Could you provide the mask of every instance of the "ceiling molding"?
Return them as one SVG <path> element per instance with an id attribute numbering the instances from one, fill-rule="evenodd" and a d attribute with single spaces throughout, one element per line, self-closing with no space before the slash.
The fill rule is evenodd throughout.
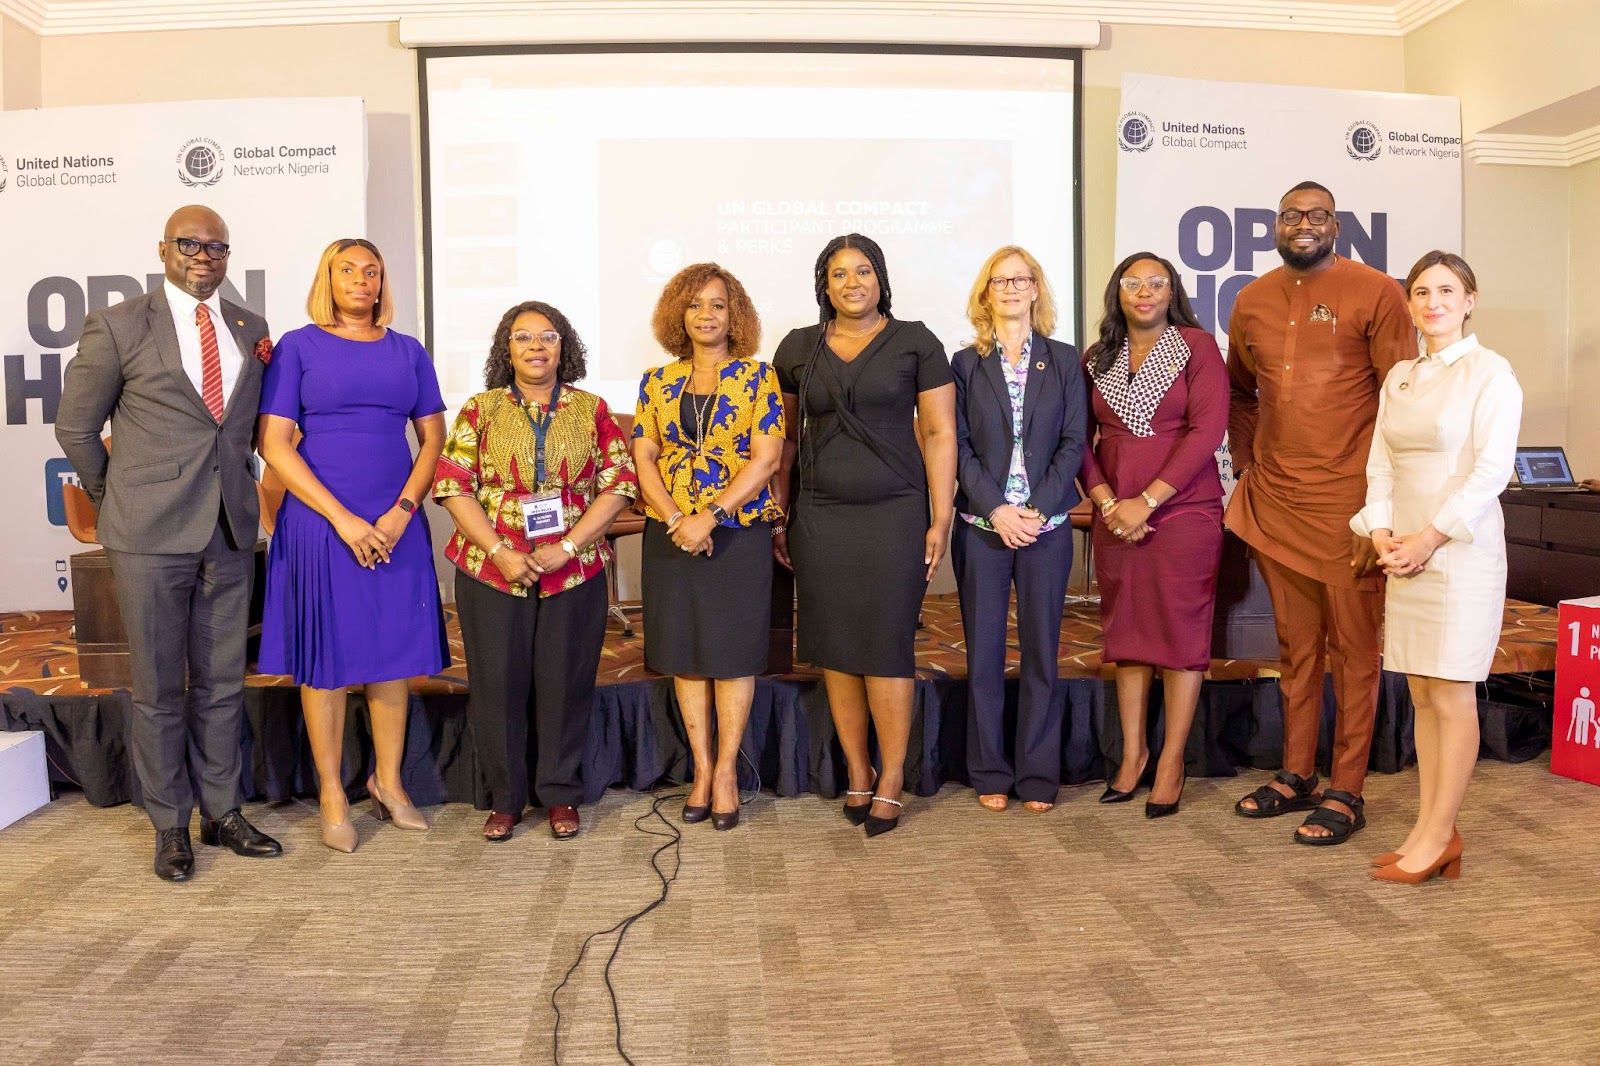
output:
<path id="1" fill-rule="evenodd" d="M 1209 28 L 1275 30 L 1400 37 L 1458 5 L 1464 0 L 1404 0 L 1359 4 L 1282 0 L 905 0 L 667 0 L 396 0 L 331 6 L 323 0 L 69 0 L 0 0 L 0 12 L 40 36 L 279 26 L 392 22 L 409 19 L 538 22 L 552 17 L 593 27 L 619 23 L 638 40 L 629 20 L 692 20 L 677 37 L 753 40 L 749 29 L 732 38 L 720 30 L 729 21 L 761 28 L 768 19 L 803 19 L 811 28 L 829 25 L 819 15 L 849 18 L 896 19 L 917 38 L 914 21 L 932 16 L 961 20 L 962 24 L 998 20 L 1034 26 L 1055 20 Z M 599 39 L 619 39 L 614 32 Z"/>
<path id="2" fill-rule="evenodd" d="M 1479 134 L 1470 138 L 1466 146 L 1467 157 L 1475 163 L 1551 167 L 1571 167 L 1600 158 L 1600 124 L 1565 136 L 1550 136 L 1507 134 Z"/>

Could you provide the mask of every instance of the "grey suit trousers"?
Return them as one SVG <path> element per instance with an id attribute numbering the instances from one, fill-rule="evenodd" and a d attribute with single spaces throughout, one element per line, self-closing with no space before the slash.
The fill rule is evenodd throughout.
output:
<path id="1" fill-rule="evenodd" d="M 219 524 L 202 552 L 180 554 L 144 554 L 106 550 L 116 581 L 133 664 L 134 715 L 130 725 L 131 752 L 149 817 L 157 830 L 188 826 L 197 796 L 203 817 L 214 819 L 241 805 L 241 747 L 248 612 L 254 574 L 253 545 L 235 549 Z"/>

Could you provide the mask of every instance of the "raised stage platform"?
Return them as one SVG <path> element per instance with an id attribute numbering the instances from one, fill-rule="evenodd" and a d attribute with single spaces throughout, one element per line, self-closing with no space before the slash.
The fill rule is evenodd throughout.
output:
<path id="1" fill-rule="evenodd" d="M 122 721 L 132 705 L 127 690 L 89 689 L 80 679 L 70 611 L 0 614 L 0 730 L 44 730 L 54 785 L 81 787 L 92 804 L 108 805 L 140 799 L 127 755 Z M 602 655 L 595 704 L 595 725 L 585 763 L 585 791 L 592 802 L 608 787 L 644 788 L 685 778 L 690 760 L 669 682 L 644 668 L 642 623 L 626 638 L 612 622 Z M 759 679 L 745 746 L 760 772 L 761 783 L 785 796 L 810 791 L 832 796 L 842 788 L 843 770 L 819 673 L 798 664 L 794 672 Z M 1515 762 L 1534 757 L 1548 747 L 1550 727 L 1548 672 L 1554 670 L 1557 614 L 1554 608 L 1508 600 L 1490 685 L 1480 690 L 1484 756 Z M 965 654 L 957 600 L 953 595 L 928 598 L 916 647 L 918 678 L 908 788 L 929 795 L 949 780 L 965 781 Z M 1233 775 L 1239 767 L 1275 769 L 1281 753 L 1281 713 L 1275 660 L 1213 660 L 1187 753 L 1193 776 Z M 446 608 L 453 665 L 415 685 L 405 772 L 406 787 L 419 804 L 482 801 L 465 713 L 467 679 L 455 613 Z M 1100 662 L 1101 636 L 1096 603 L 1081 600 L 1065 607 L 1057 695 L 1066 708 L 1062 779 L 1069 785 L 1102 778 L 1121 753 L 1111 669 Z M 246 791 L 252 798 L 275 801 L 315 791 L 316 781 L 293 684 L 287 677 L 253 674 L 247 678 Z M 1385 673 L 1371 765 L 1380 772 L 1396 772 L 1412 761 L 1411 704 L 1402 677 Z M 347 728 L 345 785 L 357 795 L 372 751 L 364 712 L 355 694 Z M 1152 748 L 1159 750 L 1159 715 L 1151 722 Z M 1325 697 L 1325 717 L 1332 717 L 1331 687 Z M 744 784 L 756 784 L 747 765 Z"/>

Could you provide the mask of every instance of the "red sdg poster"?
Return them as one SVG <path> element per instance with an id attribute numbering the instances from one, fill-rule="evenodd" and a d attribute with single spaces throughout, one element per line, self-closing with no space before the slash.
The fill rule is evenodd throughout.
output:
<path id="1" fill-rule="evenodd" d="M 1562 601 L 1559 606 L 1557 662 L 1551 764 L 1551 772 L 1600 786 L 1600 671 L 1600 596 Z"/>

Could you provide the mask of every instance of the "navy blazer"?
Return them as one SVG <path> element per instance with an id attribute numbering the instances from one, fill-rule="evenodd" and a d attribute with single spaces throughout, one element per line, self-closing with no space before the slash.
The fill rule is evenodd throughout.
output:
<path id="1" fill-rule="evenodd" d="M 1087 398 L 1078 351 L 1074 346 L 1033 332 L 1023 407 L 1023 448 L 1031 495 L 1028 502 L 1045 517 L 1064 514 L 1081 500 L 1075 482 L 1085 444 Z M 958 483 L 955 503 L 958 511 L 984 518 L 1006 502 L 1004 492 L 1013 450 L 1012 409 L 998 347 L 985 358 L 972 346 L 955 353 L 952 364 L 957 392 Z"/>

